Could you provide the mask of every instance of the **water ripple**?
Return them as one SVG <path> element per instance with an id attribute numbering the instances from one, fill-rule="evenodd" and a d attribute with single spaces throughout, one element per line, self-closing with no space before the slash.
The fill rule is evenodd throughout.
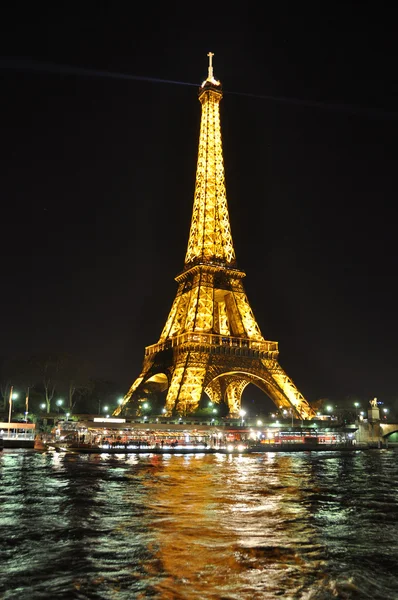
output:
<path id="1" fill-rule="evenodd" d="M 298 599 L 307 600 L 351 599 L 398 600 L 398 471 L 397 454 L 394 450 L 349 453 L 279 453 L 243 456 L 213 455 L 82 456 L 69 454 L 4 451 L 0 457 L 0 597 L 8 600 L 58 598 L 85 600 L 97 599 L 222 600 Z"/>

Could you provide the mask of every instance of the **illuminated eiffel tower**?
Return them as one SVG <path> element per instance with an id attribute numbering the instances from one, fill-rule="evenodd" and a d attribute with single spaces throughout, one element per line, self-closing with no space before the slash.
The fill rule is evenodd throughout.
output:
<path id="1" fill-rule="evenodd" d="M 152 391 L 167 391 L 166 404 L 166 416 L 175 411 L 182 416 L 196 411 L 204 391 L 213 403 L 227 402 L 231 418 L 239 416 L 242 392 L 249 383 L 255 384 L 269 396 L 278 408 L 286 409 L 298 418 L 311 419 L 316 413 L 278 363 L 278 342 L 264 340 L 249 303 L 242 282 L 245 273 L 237 268 L 230 226 L 225 185 L 219 107 L 222 96 L 222 86 L 213 76 L 212 58 L 213 54 L 209 53 L 208 76 L 199 89 L 199 99 L 202 109 L 195 191 L 191 227 L 183 271 L 175 278 L 178 283 L 178 290 L 164 328 L 157 343 L 146 348 L 141 374 L 134 382 L 115 414 L 129 415 L 133 410 L 140 415 L 143 396 Z"/>

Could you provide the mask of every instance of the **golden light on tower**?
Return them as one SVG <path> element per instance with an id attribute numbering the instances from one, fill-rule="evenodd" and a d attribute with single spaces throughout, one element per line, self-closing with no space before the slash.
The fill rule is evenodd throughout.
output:
<path id="1" fill-rule="evenodd" d="M 141 374 L 133 384 L 115 414 L 128 411 L 137 392 L 152 390 L 167 391 L 166 414 L 170 415 L 173 410 L 184 415 L 196 411 L 203 392 L 215 403 L 226 401 L 231 416 L 239 416 L 242 392 L 250 382 L 260 387 L 279 407 L 290 409 L 301 418 L 312 418 L 316 414 L 278 363 L 278 342 L 264 340 L 252 311 L 242 283 L 245 273 L 238 269 L 233 244 L 227 202 L 223 158 L 219 108 L 222 97 L 222 84 L 214 78 L 212 59 L 214 55 L 209 52 L 208 78 L 199 87 L 199 99 L 202 108 L 195 190 L 191 224 L 183 271 L 176 278 L 178 290 L 158 343 L 147 347 Z"/>

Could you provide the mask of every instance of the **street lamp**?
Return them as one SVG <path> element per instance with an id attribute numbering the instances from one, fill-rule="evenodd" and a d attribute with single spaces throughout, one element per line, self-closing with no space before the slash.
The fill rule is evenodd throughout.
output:
<path id="1" fill-rule="evenodd" d="M 239 414 L 241 418 L 241 424 L 242 426 L 244 422 L 244 418 L 246 414 L 246 411 L 242 409 L 239 412 Z"/>
<path id="2" fill-rule="evenodd" d="M 68 419 L 70 415 L 70 414 L 68 411 L 66 414 L 66 421 L 68 421 Z"/>
<path id="3" fill-rule="evenodd" d="M 123 403 L 124 398 L 122 397 L 117 400 L 118 405 L 122 405 Z"/>
<path id="4" fill-rule="evenodd" d="M 46 409 L 46 405 L 45 403 L 41 403 L 40 406 L 41 409 L 44 410 Z"/>
<path id="5" fill-rule="evenodd" d="M 11 421 L 12 411 L 12 407 L 13 399 L 17 398 L 19 394 L 13 393 L 13 386 L 10 387 L 9 402 L 9 410 L 8 423 L 9 425 Z M 10 437 L 10 427 L 8 427 L 8 437 Z"/>
<path id="6" fill-rule="evenodd" d="M 13 386 L 11 386 L 9 400 L 9 423 L 11 420 L 13 409 L 13 400 L 15 400 L 18 398 L 19 394 L 15 392 L 13 392 Z"/>
<path id="7" fill-rule="evenodd" d="M 144 413 L 150 414 L 151 410 L 151 407 L 149 403 L 148 402 L 144 402 L 142 406 L 143 412 Z"/>
<path id="8" fill-rule="evenodd" d="M 63 402 L 63 400 L 62 399 L 58 399 L 56 402 L 56 404 L 58 407 L 58 414 L 60 411 L 60 407 L 62 406 Z"/>

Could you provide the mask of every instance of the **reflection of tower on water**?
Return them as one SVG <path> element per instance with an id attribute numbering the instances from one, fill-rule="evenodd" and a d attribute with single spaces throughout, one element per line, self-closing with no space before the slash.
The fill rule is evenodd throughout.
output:
<path id="1" fill-rule="evenodd" d="M 291 574 L 286 570 L 289 563 L 303 578 L 308 568 L 307 561 L 300 556 L 302 548 L 315 550 L 314 533 L 307 520 L 311 504 L 302 502 L 303 481 L 311 481 L 311 464 L 304 464 L 294 456 L 269 453 L 260 461 L 244 456 L 213 455 L 209 456 L 178 456 L 162 457 L 163 468 L 153 476 L 143 480 L 151 509 L 152 530 L 155 536 L 151 545 L 154 555 L 148 569 L 152 573 L 153 565 L 165 576 L 155 585 L 162 598 L 182 598 L 189 588 L 189 598 L 211 598 L 217 592 L 217 597 L 247 597 L 247 587 L 251 583 L 246 572 L 262 575 L 261 597 L 274 597 L 273 590 L 282 589 Z M 296 468 L 301 477 L 291 477 Z M 253 488 L 259 492 L 253 495 Z M 267 588 L 272 588 L 267 596 Z"/>

